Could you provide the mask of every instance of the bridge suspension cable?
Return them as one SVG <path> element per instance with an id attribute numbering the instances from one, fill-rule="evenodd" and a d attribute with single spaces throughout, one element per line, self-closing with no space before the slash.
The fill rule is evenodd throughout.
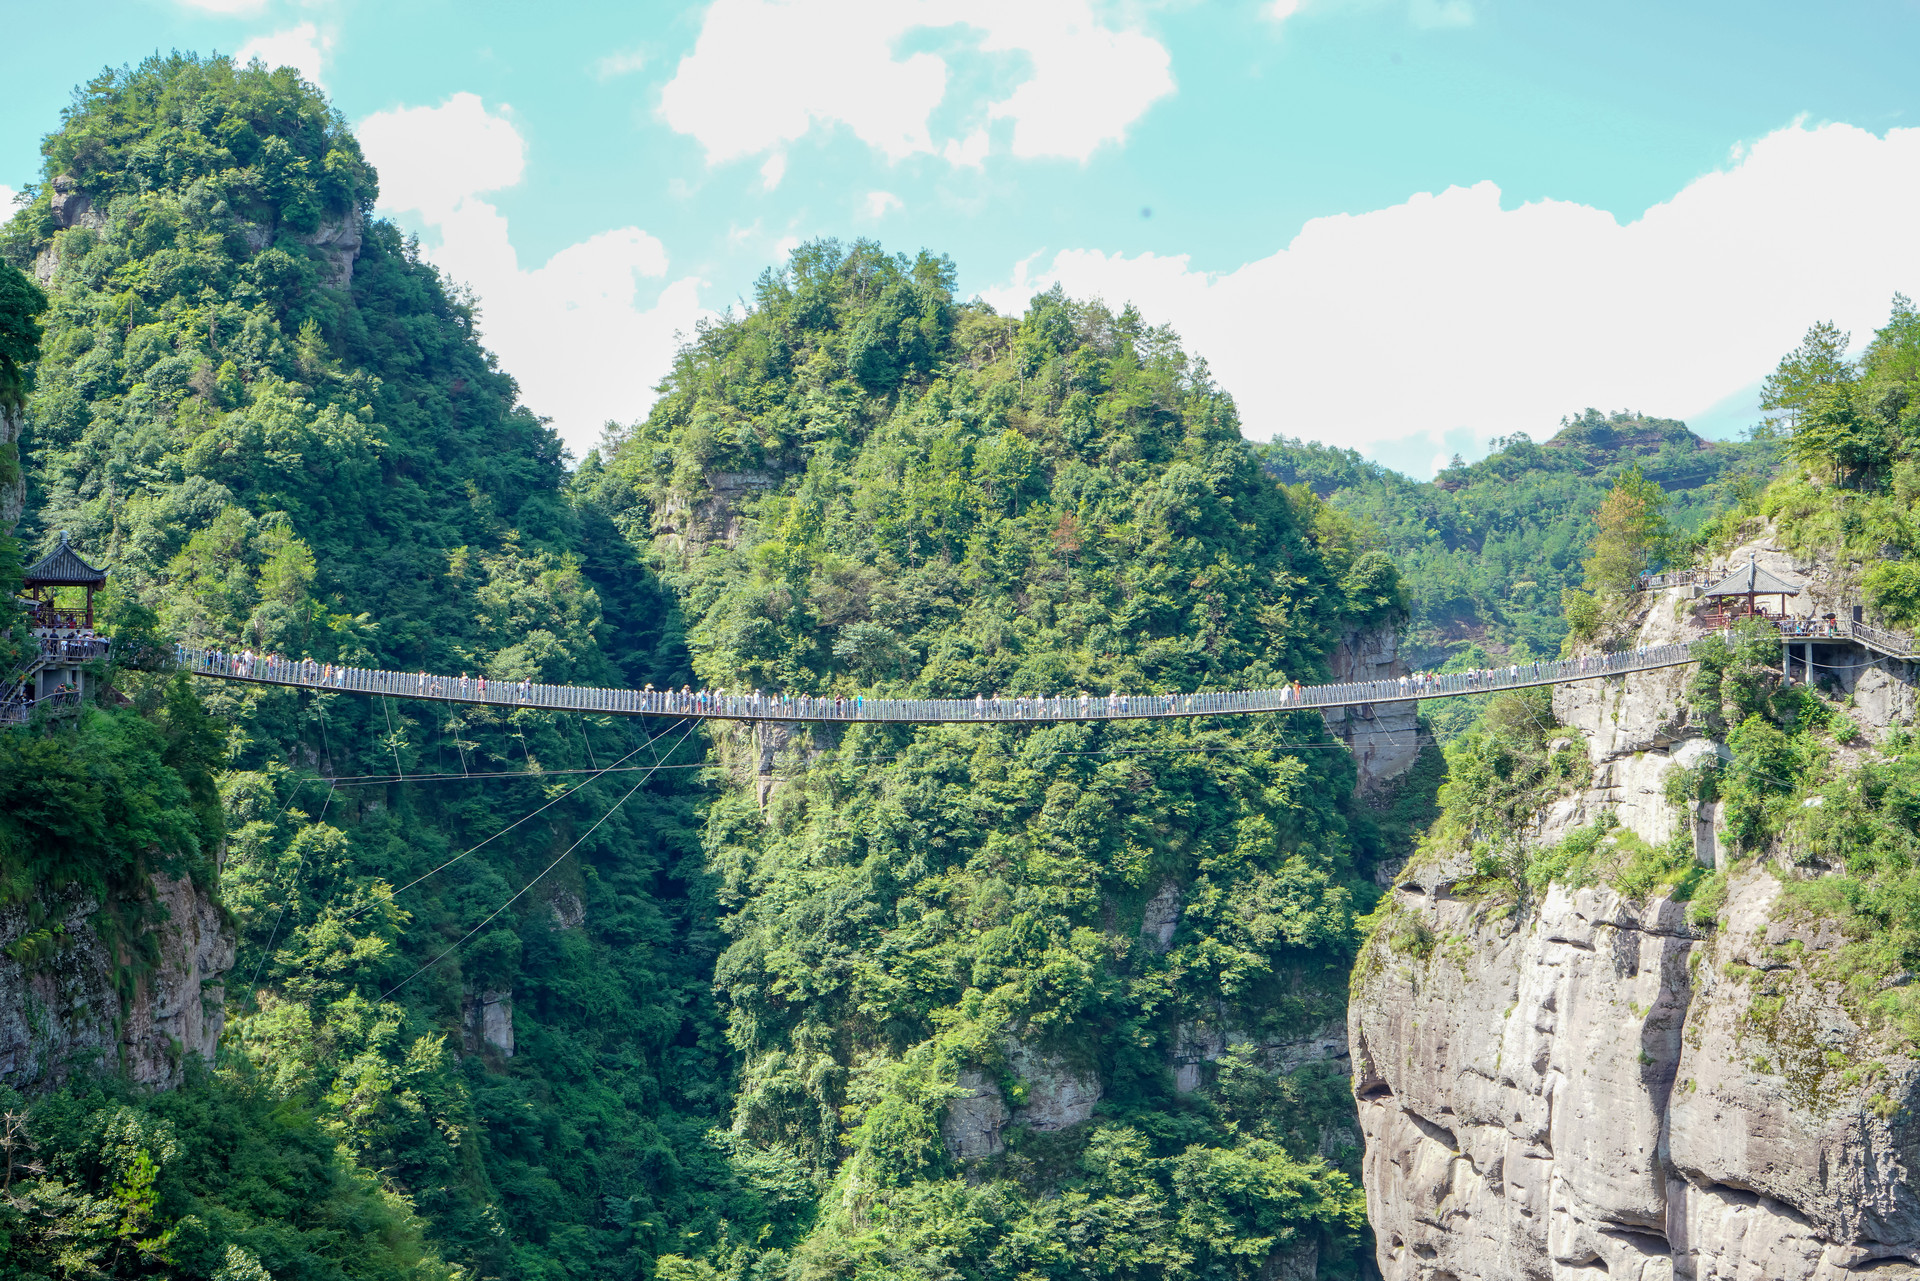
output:
<path id="1" fill-rule="evenodd" d="M 751 721 L 922 723 L 1045 722 L 1156 719 L 1283 712 L 1471 695 L 1605 677 L 1693 662 L 1692 644 L 1670 644 L 1567 659 L 1531 662 L 1478 671 L 1311 685 L 1296 683 L 1260 690 L 1134 693 L 979 694 L 971 698 L 932 699 L 701 690 L 635 690 L 378 670 L 185 646 L 176 647 L 175 660 L 179 670 L 220 679 L 337 692 L 517 709 L 584 712 L 590 714 Z"/>

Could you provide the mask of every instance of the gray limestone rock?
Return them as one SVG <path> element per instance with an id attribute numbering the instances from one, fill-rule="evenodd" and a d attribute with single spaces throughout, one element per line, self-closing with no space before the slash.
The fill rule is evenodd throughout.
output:
<path id="1" fill-rule="evenodd" d="M 212 900 L 189 881 L 155 875 L 151 893 L 155 965 L 138 976 L 124 1001 L 117 988 L 114 956 L 91 922 L 99 903 L 72 890 L 43 899 L 37 928 L 25 904 L 0 911 L 0 954 L 0 1082 L 26 1092 L 60 1083 L 75 1068 L 104 1060 L 134 1081 L 166 1089 L 179 1083 L 187 1053 L 211 1062 L 224 1026 L 224 976 L 234 961 L 235 940 Z"/>
<path id="2" fill-rule="evenodd" d="M 554 892 L 549 901 L 549 907 L 556 929 L 568 930 L 580 927 L 585 921 L 585 908 L 579 896 L 570 890 L 561 889 Z"/>
<path id="3" fill-rule="evenodd" d="M 511 990 L 485 990 L 477 994 L 468 994 L 464 1000 L 463 1025 L 465 1048 L 471 1053 L 481 1053 L 489 1049 L 504 1058 L 512 1058 L 515 1052 L 512 998 Z"/>
<path id="4" fill-rule="evenodd" d="M 1356 788 L 1360 795 L 1372 794 L 1408 772 L 1421 752 L 1417 722 L 1417 701 L 1394 701 L 1324 711 L 1323 717 L 1334 734 L 1349 744 L 1358 770 Z M 1329 658 L 1334 682 L 1392 681 L 1408 673 L 1400 655 L 1398 630 L 1393 626 L 1347 631 Z"/>
<path id="5" fill-rule="evenodd" d="M 1768 871 L 1748 868 L 1734 878 L 1721 928 L 1705 938 L 1687 925 L 1683 905 L 1658 899 L 1635 905 L 1608 888 L 1552 889 L 1528 916 L 1408 885 L 1396 890 L 1396 911 L 1415 915 L 1443 944 L 1421 955 L 1393 951 L 1383 931 L 1361 960 L 1349 1016 L 1361 1123 L 1367 1145 L 1363 1173 L 1385 1278 L 1741 1278 L 1831 1281 L 1858 1267 L 1903 1268 L 1920 1258 L 1920 1206 L 1909 1177 L 1920 1150 L 1920 1065 L 1873 1047 L 1823 984 L 1772 959 L 1791 935 L 1804 955 L 1836 946 L 1838 935 L 1817 921 L 1782 932 L 1772 910 L 1780 885 Z M 1868 1059 L 1883 1064 L 1879 1076 L 1845 1074 Z"/>
<path id="6" fill-rule="evenodd" d="M 959 1074 L 958 1085 L 961 1092 L 948 1100 L 942 1123 L 942 1133 L 948 1149 L 957 1160 L 969 1161 L 997 1155 L 1005 1149 L 1003 1131 L 1012 1115 L 996 1083 L 984 1073 L 969 1068 Z"/>
<path id="7" fill-rule="evenodd" d="M 1169 879 L 1148 901 L 1143 913 L 1140 935 L 1146 947 L 1156 954 L 1163 954 L 1169 949 L 1176 930 L 1181 910 L 1181 895 L 1178 883 Z"/>
<path id="8" fill-rule="evenodd" d="M 1039 1050 L 1019 1040 L 1007 1045 L 1008 1065 L 1027 1085 L 1026 1101 L 1015 1111 L 1014 1119 L 1036 1130 L 1058 1131 L 1089 1120 L 1103 1092 L 1097 1073 L 1071 1065 L 1061 1056 Z"/>

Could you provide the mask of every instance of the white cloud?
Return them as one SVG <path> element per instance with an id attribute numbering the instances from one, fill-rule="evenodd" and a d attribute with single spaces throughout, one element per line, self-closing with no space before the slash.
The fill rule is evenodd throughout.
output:
<path id="1" fill-rule="evenodd" d="M 402 108 L 373 115 L 358 126 L 363 148 L 380 172 L 383 209 L 417 214 L 439 239 L 423 252 L 431 262 L 474 289 L 481 302 L 481 336 L 519 382 L 524 400 L 535 412 L 552 417 L 556 429 L 577 454 L 594 445 L 606 420 L 627 423 L 643 415 L 653 400 L 653 387 L 671 366 L 677 331 L 691 330 L 701 315 L 698 278 L 686 277 L 658 286 L 652 306 L 642 308 L 642 281 L 661 281 L 668 275 L 669 257 L 659 239 L 634 226 L 604 231 L 561 251 L 536 268 L 521 267 L 504 215 L 478 195 L 516 185 L 525 171 L 526 145 L 509 119 L 489 112 L 477 96 L 462 92 L 437 108 Z"/>
<path id="2" fill-rule="evenodd" d="M 477 194 L 517 185 L 524 171 L 526 146 L 510 120 L 490 113 L 476 94 L 455 93 L 440 107 L 401 108 L 375 114 L 359 124 L 361 145 L 380 171 L 381 203 L 386 208 L 419 212 L 428 222 L 441 222 L 462 201 Z"/>
<path id="3" fill-rule="evenodd" d="M 1346 446 L 1427 452 L 1463 428 L 1480 441 L 1521 429 L 1542 439 L 1564 414 L 1592 405 L 1687 418 L 1749 388 L 1817 320 L 1830 319 L 1859 336 L 1883 322 L 1892 292 L 1920 293 L 1920 239 L 1911 234 L 1911 210 L 1920 204 L 1920 129 L 1898 129 L 1879 137 L 1853 126 L 1794 124 L 1734 152 L 1727 163 L 1624 226 L 1604 210 L 1548 199 L 1505 210 L 1492 182 L 1416 196 L 1388 209 L 1311 220 L 1282 251 L 1222 274 L 1193 270 L 1187 257 L 1125 256 L 1084 249 L 1059 252 L 1044 271 L 1017 264 L 1010 284 L 988 295 L 995 305 L 1023 310 L 1028 294 L 1057 280 L 1072 294 L 1135 302 L 1151 322 L 1171 322 L 1238 400 L 1249 436 L 1298 435 Z"/>
<path id="4" fill-rule="evenodd" d="M 942 157 L 953 167 L 983 168 L 990 146 L 990 133 L 985 127 L 972 131 L 965 140 L 947 139 L 942 149 Z"/>
<path id="5" fill-rule="evenodd" d="M 259 11 L 265 7 L 265 0 L 177 0 L 185 7 L 211 13 L 234 16 L 251 14 Z"/>
<path id="6" fill-rule="evenodd" d="M 983 125 L 1002 118 L 1013 123 L 1011 148 L 1016 156 L 1086 159 L 1101 145 L 1118 141 L 1151 104 L 1174 89 L 1167 49 L 1141 30 L 1103 25 L 1087 0 L 714 0 L 694 47 L 663 92 L 661 114 L 674 129 L 699 139 L 713 164 L 776 149 L 820 126 L 842 125 L 894 162 L 915 154 L 942 154 L 956 164 L 979 164 L 989 144 Z M 911 32 L 963 28 L 977 55 L 1007 55 L 1025 64 L 1025 75 L 1006 97 L 961 105 L 969 136 L 935 144 L 931 116 L 947 97 L 948 65 L 944 57 L 923 50 L 897 57 L 896 48 Z"/>
<path id="7" fill-rule="evenodd" d="M 1066 157 L 1084 160 L 1104 142 L 1118 140 L 1156 99 L 1173 91 L 1169 52 L 1159 42 L 1139 31 L 1114 30 L 1098 25 L 1085 4 L 1046 4 L 983 6 L 997 11 L 981 47 L 988 52 L 1025 52 L 1032 60 L 1034 74 L 988 112 L 990 118 L 1014 120 L 1013 153 L 1023 158 Z"/>
<path id="8" fill-rule="evenodd" d="M 332 35 L 321 31 L 311 22 L 303 22 L 286 30 L 254 37 L 241 46 L 234 56 L 235 65 L 244 66 L 257 58 L 270 69 L 290 65 L 312 84 L 321 85 L 324 62 L 332 44 Z"/>
<path id="9" fill-rule="evenodd" d="M 596 61 L 594 65 L 594 72 L 597 78 L 604 80 L 639 71 L 647 64 L 647 57 L 643 49 L 635 49 L 607 54 Z"/>
<path id="10" fill-rule="evenodd" d="M 770 192 L 778 187 L 784 176 L 786 168 L 786 157 L 784 152 L 776 151 L 770 155 L 760 168 L 763 190 Z"/>
<path id="11" fill-rule="evenodd" d="M 878 190 L 869 192 L 865 198 L 863 209 L 867 218 L 876 219 L 883 217 L 890 212 L 904 207 L 902 199 L 890 192 Z"/>

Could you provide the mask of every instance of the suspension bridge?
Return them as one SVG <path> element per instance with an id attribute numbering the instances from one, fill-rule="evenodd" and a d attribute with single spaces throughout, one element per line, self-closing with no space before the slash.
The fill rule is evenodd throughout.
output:
<path id="1" fill-rule="evenodd" d="M 1693 662 L 1692 644 L 1671 644 L 1561 660 L 1532 662 L 1476 671 L 1309 685 L 1295 683 L 1265 689 L 1192 692 L 1001 694 L 939 699 L 707 690 L 637 690 L 373 669 L 185 646 L 175 648 L 174 667 L 197 676 L 245 683 L 498 708 L 581 712 L 601 715 L 751 721 L 912 723 L 1045 722 L 1157 719 L 1316 710 L 1475 694 L 1623 675 Z"/>

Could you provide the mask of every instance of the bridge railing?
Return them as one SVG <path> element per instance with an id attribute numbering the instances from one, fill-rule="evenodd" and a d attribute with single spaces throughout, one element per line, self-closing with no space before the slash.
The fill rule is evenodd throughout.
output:
<path id="1" fill-rule="evenodd" d="M 1848 621 L 1846 625 L 1854 638 L 1873 648 L 1889 654 L 1901 657 L 1914 656 L 1914 641 L 1912 635 L 1871 626 L 1865 623 Z"/>
<path id="2" fill-rule="evenodd" d="M 77 664 L 105 658 L 111 649 L 109 639 L 96 636 L 62 636 L 35 634 L 37 651 L 22 668 L 0 679 L 0 725 L 24 724 L 31 720 L 37 708 L 66 709 L 78 707 L 78 695 L 70 692 L 55 693 L 39 699 L 28 696 L 27 685 L 37 673 L 47 667 Z"/>
<path id="3" fill-rule="evenodd" d="M 176 647 L 179 668 L 204 675 L 287 686 L 501 707 L 749 720 L 910 722 L 915 723 L 994 721 L 1030 722 L 1151 718 L 1289 711 L 1475 694 L 1619 674 L 1691 661 L 1690 645 L 1667 645 L 1561 660 L 1531 662 L 1487 670 L 1318 685 L 1293 684 L 1263 690 L 1145 693 L 982 694 L 968 699 L 901 699 L 846 695 L 770 694 L 759 692 L 631 690 L 367 669 L 185 646 Z"/>
<path id="4" fill-rule="evenodd" d="M 1703 584 L 1710 581 L 1708 571 L 1699 569 L 1665 571 L 1657 574 L 1643 574 L 1636 580 L 1635 591 L 1660 590 L 1680 586 Z"/>
<path id="5" fill-rule="evenodd" d="M 1826 619 L 1796 616 L 1755 615 L 1778 628 L 1784 640 L 1826 640 L 1853 641 L 1891 656 L 1906 658 L 1915 656 L 1914 638 L 1911 634 L 1878 627 L 1849 619 Z"/>

